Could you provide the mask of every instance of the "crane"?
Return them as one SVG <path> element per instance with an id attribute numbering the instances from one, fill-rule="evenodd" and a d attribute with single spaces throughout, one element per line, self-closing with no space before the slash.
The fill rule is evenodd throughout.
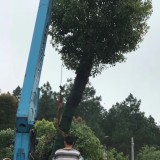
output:
<path id="1" fill-rule="evenodd" d="M 52 0 L 40 0 L 37 15 L 31 46 L 27 64 L 26 71 L 23 84 L 21 97 L 16 115 L 16 130 L 14 148 L 14 160 L 28 160 L 30 157 L 30 152 L 31 154 L 33 148 L 32 145 L 33 129 L 36 119 L 38 111 L 39 91 L 39 84 L 40 78 L 43 62 L 45 49 L 49 26 L 50 25 L 51 13 L 53 4 Z"/>

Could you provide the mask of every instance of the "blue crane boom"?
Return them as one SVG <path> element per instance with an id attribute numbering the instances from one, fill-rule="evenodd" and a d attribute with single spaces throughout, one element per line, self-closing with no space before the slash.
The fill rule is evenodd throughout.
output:
<path id="1" fill-rule="evenodd" d="M 21 97 L 16 116 L 16 131 L 14 149 L 14 160 L 28 160 L 31 150 L 31 131 L 35 123 L 35 122 L 37 115 L 38 110 L 39 90 L 39 84 L 40 78 L 43 62 L 46 43 L 50 21 L 51 12 L 52 8 L 52 0 L 40 0 L 39 5 L 36 21 L 33 35 L 32 40 L 29 56 L 27 66 L 24 80 Z"/>

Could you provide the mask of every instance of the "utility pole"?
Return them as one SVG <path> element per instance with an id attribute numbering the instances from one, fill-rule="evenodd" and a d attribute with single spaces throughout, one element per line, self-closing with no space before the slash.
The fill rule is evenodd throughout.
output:
<path id="1" fill-rule="evenodd" d="M 131 160 L 134 160 L 134 139 L 135 138 L 131 137 Z"/>

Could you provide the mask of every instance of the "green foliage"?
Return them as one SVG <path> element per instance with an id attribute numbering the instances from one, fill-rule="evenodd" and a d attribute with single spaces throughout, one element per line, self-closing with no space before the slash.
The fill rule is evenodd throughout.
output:
<path id="1" fill-rule="evenodd" d="M 14 134 L 14 130 L 13 130 L 9 128 L 10 129 L 2 130 L 0 132 L 0 159 L 3 159 L 5 157 L 12 158 L 13 156 L 13 146 L 12 142 L 13 144 Z"/>
<path id="2" fill-rule="evenodd" d="M 151 0 L 115 0 L 106 1 L 88 0 L 79 1 L 71 0 L 68 1 L 64 0 L 55 0 L 52 15 L 52 27 L 50 33 L 53 39 L 53 45 L 55 46 L 60 44 L 62 47 L 57 47 L 67 68 L 70 69 L 76 70 L 80 63 L 83 63 L 84 58 L 92 60 L 87 63 L 89 63 L 92 61 L 92 73 L 93 75 L 99 72 L 103 69 L 105 64 L 113 65 L 117 62 L 121 62 L 125 60 L 125 58 L 123 54 L 135 50 L 138 43 L 142 41 L 143 37 L 148 29 L 146 20 L 148 19 L 151 14 L 152 10 Z"/>
<path id="3" fill-rule="evenodd" d="M 15 96 L 18 100 L 19 102 L 21 95 L 21 90 L 20 86 L 16 86 L 18 87 L 14 90 L 13 91 L 13 96 Z"/>
<path id="4" fill-rule="evenodd" d="M 159 160 L 160 158 L 160 148 L 159 150 L 155 148 L 157 147 L 152 147 L 147 146 L 143 147 L 137 157 L 137 160 Z"/>
<path id="5" fill-rule="evenodd" d="M 56 134 L 56 130 L 54 126 L 53 122 L 45 121 L 47 120 L 42 119 L 42 121 L 37 121 L 35 125 L 36 135 L 36 139 L 37 137 L 38 143 L 36 149 L 36 151 L 38 159 L 48 159 L 45 157 L 48 157 L 53 147 L 55 134 Z"/>
<path id="6" fill-rule="evenodd" d="M 48 135 L 55 133 L 56 131 L 55 127 L 54 126 L 53 122 L 50 122 L 44 119 L 40 120 L 42 121 L 36 121 L 34 128 L 36 129 L 36 133 L 37 137 L 40 137 L 45 135 L 47 138 L 48 134 L 50 134 Z"/>
<path id="7" fill-rule="evenodd" d="M 108 151 L 107 150 L 106 159 L 113 160 L 130 160 L 128 158 L 123 155 L 123 153 L 118 153 L 115 149 L 115 148 L 112 149 Z"/>
<path id="8" fill-rule="evenodd" d="M 84 159 L 89 160 L 93 160 L 102 159 L 103 157 L 103 148 L 99 140 L 94 134 L 92 130 L 88 127 L 83 122 L 79 117 L 77 120 L 76 118 L 72 124 L 72 125 L 70 133 L 76 137 L 76 139 L 75 148 L 76 148 L 81 152 Z"/>
<path id="9" fill-rule="evenodd" d="M 91 129 L 85 125 L 83 121 L 79 118 L 77 120 L 76 118 L 72 124 L 70 135 L 71 134 L 75 137 L 76 141 L 75 145 L 74 147 L 80 151 L 86 160 L 93 160 L 102 159 L 104 150 L 103 147 L 97 137 L 96 137 Z M 48 159 L 49 154 L 54 144 L 54 139 L 56 132 L 55 127 L 54 129 L 54 124 L 55 123 L 44 120 L 40 121 L 36 121 L 38 122 L 35 124 L 35 130 L 36 128 L 38 142 L 37 149 L 37 154 L 39 159 Z"/>
<path id="10" fill-rule="evenodd" d="M 17 109 L 18 103 L 18 102 L 17 98 L 8 93 L 6 94 L 1 94 L 0 97 L 0 130 L 10 128 L 12 128 L 12 130 L 15 126 L 15 117 Z"/>
<path id="11" fill-rule="evenodd" d="M 147 119 L 145 116 L 143 111 L 142 113 L 140 110 L 141 101 L 136 99 L 131 93 L 123 102 L 114 104 L 108 112 L 101 105 L 101 97 L 96 96 L 96 92 L 94 88 L 88 83 L 85 90 L 81 101 L 75 113 L 75 117 L 81 117 L 85 121 L 86 125 L 90 127 L 94 132 L 94 133 L 100 140 L 105 145 L 110 148 L 114 147 L 119 151 L 125 153 L 125 155 L 130 155 L 130 145 L 131 137 L 134 137 L 136 145 L 135 146 L 135 154 L 137 154 L 140 148 L 146 144 L 151 145 L 156 144 L 154 145 L 159 145 L 160 139 L 160 135 L 159 137 L 160 132 L 153 118 L 150 115 Z M 69 95 L 71 89 L 73 85 L 72 79 L 68 79 L 67 83 L 65 85 L 65 90 L 63 93 L 63 108 L 65 104 Z M 56 102 L 51 108 L 57 108 L 58 103 L 57 101 L 59 93 L 58 92 L 53 94 L 55 95 L 54 100 Z M 104 136 L 110 136 L 105 141 Z M 52 112 L 50 109 L 47 111 Z M 54 113 L 58 113 L 55 110 Z"/>

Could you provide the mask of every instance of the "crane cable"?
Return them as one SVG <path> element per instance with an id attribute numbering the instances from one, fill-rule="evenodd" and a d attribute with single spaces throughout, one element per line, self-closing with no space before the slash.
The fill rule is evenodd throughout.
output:
<path id="1" fill-rule="evenodd" d="M 62 60 L 61 69 L 61 74 L 60 83 L 60 87 L 62 83 L 63 73 L 63 65 L 64 65 Z"/>

